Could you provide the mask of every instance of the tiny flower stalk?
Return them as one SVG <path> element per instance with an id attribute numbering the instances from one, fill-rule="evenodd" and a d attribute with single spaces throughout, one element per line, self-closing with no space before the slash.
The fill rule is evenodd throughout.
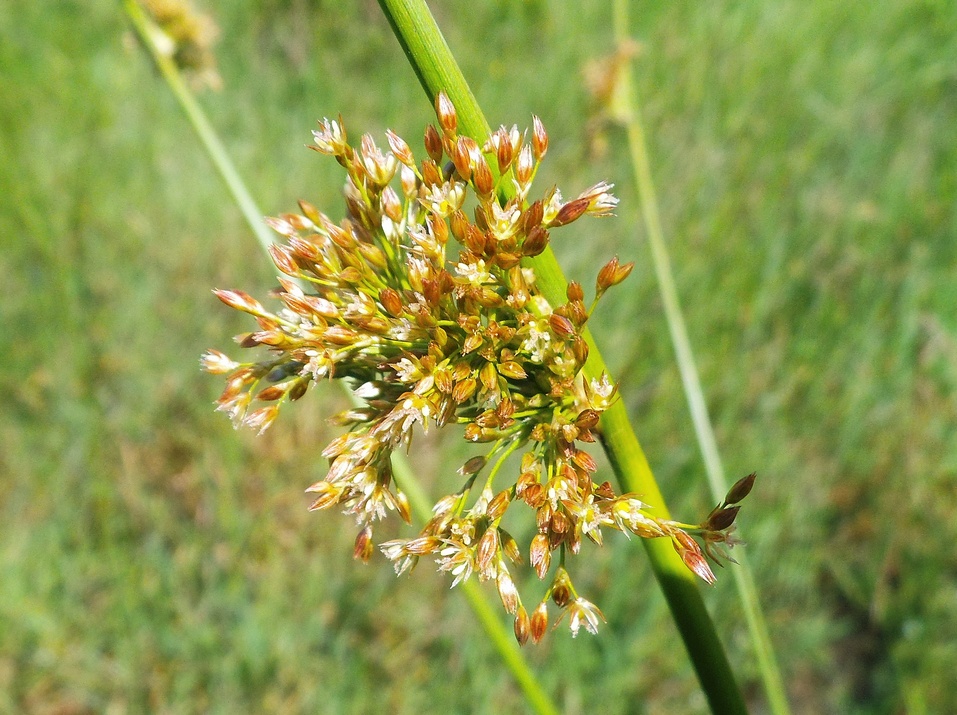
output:
<path id="1" fill-rule="evenodd" d="M 386 150 L 367 134 L 353 148 L 342 119 L 321 121 L 312 149 L 334 158 L 345 171 L 345 217 L 338 222 L 303 201 L 300 212 L 269 219 L 269 226 L 284 239 L 269 251 L 281 274 L 275 311 L 238 289 L 213 291 L 224 304 L 252 316 L 256 329 L 235 337 L 240 347 L 265 349 L 264 357 L 241 364 L 212 349 L 201 360 L 209 372 L 226 373 L 226 386 L 218 402 L 235 423 L 266 431 L 286 403 L 298 400 L 320 379 L 344 379 L 364 403 L 334 418 L 349 430 L 322 450 L 330 466 L 324 478 L 305 489 L 314 496 L 310 510 L 341 509 L 356 520 L 355 557 L 367 562 L 373 554 L 374 527 L 393 513 L 409 524 L 409 502 L 393 473 L 392 453 L 409 448 L 416 431 L 458 425 L 469 442 L 487 447 L 447 478 L 452 490 L 436 501 L 431 518 L 417 535 L 380 543 L 379 549 L 401 575 L 426 557 L 450 577 L 452 588 L 472 577 L 495 583 L 504 610 L 514 617 L 514 635 L 520 644 L 540 641 L 549 616 L 540 604 L 530 617 L 512 573 L 527 562 L 539 579 L 551 583 L 546 592 L 575 636 L 582 627 L 594 634 L 604 617 L 598 607 L 577 593 L 566 565 L 587 540 L 601 546 L 606 530 L 669 541 L 688 569 L 710 584 L 716 580 L 707 560 L 725 557 L 718 544 L 732 545 L 730 530 L 750 483 L 740 486 L 700 525 L 679 524 L 651 508 L 633 492 L 617 493 L 610 482 L 597 479 L 598 464 L 585 447 L 598 441 L 601 416 L 617 402 L 617 389 L 605 373 L 590 377 L 583 372 L 591 350 L 583 335 L 590 313 L 606 291 L 626 278 L 632 267 L 613 258 L 599 272 L 590 309 L 582 285 L 569 283 L 560 304 L 549 302 L 538 287 L 536 271 L 522 260 L 545 251 L 555 231 L 581 218 L 608 216 L 617 203 L 610 184 L 601 181 L 568 201 L 555 186 L 536 196 L 531 183 L 547 153 L 548 138 L 540 119 L 534 118 L 532 134 L 503 126 L 480 142 L 458 135 L 456 109 L 443 92 L 434 103 L 438 122 L 424 130 L 425 157 L 417 159 L 409 143 L 390 131 Z M 535 524 L 535 532 L 524 549 L 500 524 L 508 511 Z M 515 473 L 503 469 L 507 456 L 522 453 Z M 503 185 L 511 188 L 512 198 L 502 201 Z"/>

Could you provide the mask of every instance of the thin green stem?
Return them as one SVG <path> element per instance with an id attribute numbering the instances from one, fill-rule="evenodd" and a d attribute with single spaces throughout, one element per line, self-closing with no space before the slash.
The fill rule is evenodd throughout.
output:
<path id="1" fill-rule="evenodd" d="M 263 215 L 245 185 L 207 116 L 184 81 L 178 69 L 169 57 L 162 53 L 156 41 L 158 30 L 134 0 L 124 0 L 124 6 L 136 32 L 150 53 L 158 69 L 179 103 L 209 157 L 264 251 L 273 243 L 272 237 L 262 219 Z M 531 669 L 509 629 L 505 627 L 477 582 L 471 579 L 460 584 L 473 611 L 507 667 L 522 690 L 529 705 L 540 715 L 556 715 L 560 711 L 553 703 Z M 409 460 L 395 453 L 392 458 L 395 477 L 408 497 L 417 519 L 424 522 L 431 517 L 430 501 L 416 479 Z M 344 384 L 340 383 L 350 399 L 356 399 Z"/>
<path id="2" fill-rule="evenodd" d="M 727 658 L 693 576 L 667 540 L 645 540 L 644 543 L 657 579 L 663 591 L 711 708 L 714 713 L 747 713 L 746 707 Z M 432 16 L 423 0 L 378 0 L 424 89 L 432 101 L 441 90 L 446 93 L 456 108 L 459 131 L 481 142 L 489 135 L 489 126 Z M 667 508 L 643 451 L 630 424 L 623 402 L 619 400 L 602 416 L 603 443 L 623 490 L 639 492 L 660 518 L 668 518 Z M 549 249 L 531 261 L 536 271 L 538 285 L 547 299 L 555 306 L 564 302 L 567 284 L 553 252 Z M 608 372 L 590 333 L 585 333 L 590 350 L 586 373 L 593 376 Z"/>
<path id="3" fill-rule="evenodd" d="M 669 254 L 662 230 L 639 104 L 629 65 L 624 63 L 615 105 L 626 125 L 628 144 L 643 217 L 665 315 L 695 432 L 704 463 L 712 497 L 715 502 L 721 502 L 729 489 L 679 299 Z M 785 689 L 773 646 L 760 604 L 753 576 L 744 549 L 734 552 L 738 566 L 731 568 L 749 631 L 766 695 L 772 712 L 776 715 L 786 715 L 790 712 Z M 616 41 L 620 45 L 628 39 L 627 0 L 614 0 L 614 25 Z"/>

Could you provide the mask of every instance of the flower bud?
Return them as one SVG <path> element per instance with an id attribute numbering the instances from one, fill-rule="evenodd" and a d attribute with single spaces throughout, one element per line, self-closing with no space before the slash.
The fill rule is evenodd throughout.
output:
<path id="1" fill-rule="evenodd" d="M 752 473 L 747 476 L 737 481 L 729 491 L 725 499 L 725 504 L 736 504 L 740 502 L 749 495 L 753 487 L 756 477 L 756 473 Z"/>
<path id="2" fill-rule="evenodd" d="M 530 547 L 530 564 L 534 568 L 539 579 L 544 579 L 548 571 L 550 565 L 551 555 L 549 548 L 548 538 L 547 534 L 539 533 L 532 540 Z"/>
<path id="3" fill-rule="evenodd" d="M 528 640 L 530 632 L 530 621 L 524 606 L 519 606 L 518 612 L 515 619 L 514 628 L 514 632 L 516 639 L 522 647 Z"/>
<path id="4" fill-rule="evenodd" d="M 444 92 L 439 92 L 435 100 L 435 109 L 439 123 L 445 133 L 452 134 L 456 133 L 457 123 L 457 118 L 454 106 L 448 97 Z"/>
<path id="5" fill-rule="evenodd" d="M 354 549 L 354 558 L 365 563 L 368 562 L 373 552 L 372 533 L 372 526 L 365 526 L 358 534 L 355 540 Z"/>
<path id="6" fill-rule="evenodd" d="M 533 125 L 532 144 L 536 160 L 541 161 L 547 152 L 548 144 L 548 135 L 539 117 L 533 115 Z"/>
<path id="7" fill-rule="evenodd" d="M 424 138 L 424 144 L 428 155 L 433 163 L 433 168 L 441 161 L 443 154 L 442 141 L 438 132 L 434 126 L 430 124 L 426 127 Z M 441 183 L 438 179 L 438 175 L 436 171 L 436 181 L 427 181 L 427 183 Z"/>
<path id="8" fill-rule="evenodd" d="M 542 601 L 532 614 L 530 621 L 530 632 L 533 643 L 538 643 L 542 640 L 547 630 L 548 622 L 547 601 Z"/>

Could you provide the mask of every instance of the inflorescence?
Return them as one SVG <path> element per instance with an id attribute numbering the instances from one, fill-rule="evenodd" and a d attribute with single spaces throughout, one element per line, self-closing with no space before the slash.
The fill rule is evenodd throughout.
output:
<path id="1" fill-rule="evenodd" d="M 217 408 L 260 432 L 268 428 L 284 403 L 302 398 L 311 383 L 326 378 L 346 379 L 363 404 L 336 417 L 350 429 L 321 452 L 331 463 L 326 477 L 306 489 L 315 495 L 311 511 L 338 506 L 357 519 L 356 557 L 366 562 L 373 555 L 373 524 L 394 512 L 410 523 L 410 505 L 392 473 L 392 451 L 409 447 L 414 428 L 462 424 L 467 441 L 490 445 L 486 453 L 462 464 L 456 490 L 436 501 L 429 521 L 416 537 L 387 541 L 378 547 L 401 575 L 426 556 L 451 575 L 453 587 L 473 575 L 494 583 L 520 643 L 541 640 L 547 628 L 549 599 L 567 616 L 571 631 L 597 631 L 602 611 L 578 594 L 564 563 L 586 538 L 600 545 L 606 528 L 646 538 L 669 538 L 686 565 L 707 583 L 716 580 L 706 558 L 726 558 L 739 503 L 751 489 L 753 474 L 739 482 L 701 525 L 688 525 L 656 517 L 635 493 L 617 494 L 609 481 L 595 482 L 597 463 L 581 445 L 597 440 L 600 416 L 616 398 L 616 387 L 606 375 L 588 378 L 582 373 L 588 354 L 583 327 L 604 292 L 627 277 L 633 266 L 613 259 L 598 272 L 595 299 L 586 307 L 582 285 L 570 282 L 563 305 L 550 305 L 536 287 L 536 275 L 526 260 L 545 251 L 551 231 L 585 216 L 609 216 L 617 204 L 608 183 L 599 183 L 567 202 L 556 187 L 535 200 L 529 198 L 532 182 L 549 145 L 543 124 L 535 116 L 530 138 L 515 127 L 498 129 L 482 144 L 458 134 L 455 110 L 446 96 L 436 99 L 438 125 L 425 129 L 426 159 L 417 163 L 407 142 L 390 131 L 385 152 L 366 134 L 357 149 L 348 144 L 342 120 L 322 120 L 312 149 L 334 157 L 346 171 L 346 217 L 338 224 L 312 206 L 300 201 L 301 212 L 268 220 L 285 242 L 270 249 L 281 274 L 276 295 L 284 306 L 274 313 L 243 291 L 215 290 L 221 301 L 256 318 L 259 330 L 236 337 L 242 347 L 266 346 L 270 356 L 258 362 L 237 363 L 215 349 L 202 356 L 205 370 L 229 375 Z M 523 562 L 523 551 L 539 579 L 549 581 L 543 596 L 532 609 L 525 608 L 510 569 Z M 531 510 L 536 532 L 524 550 L 501 523 L 511 506 Z M 507 456 L 520 455 L 518 475 L 502 474 Z M 472 219 L 465 211 L 472 194 Z M 450 238 L 458 253 L 450 258 Z"/>

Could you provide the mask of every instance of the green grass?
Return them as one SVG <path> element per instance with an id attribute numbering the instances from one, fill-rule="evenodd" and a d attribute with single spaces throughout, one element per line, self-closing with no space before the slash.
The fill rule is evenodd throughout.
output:
<path id="1" fill-rule="evenodd" d="M 323 420 L 341 400 L 334 390 L 318 391 L 261 438 L 235 431 L 211 407 L 219 382 L 198 372 L 198 355 L 244 327 L 208 293 L 211 286 L 266 290 L 273 275 L 145 55 L 129 42 L 118 2 L 14 3 L 0 18 L 0 322 L 6 343 L 0 363 L 0 519 L 0 712 L 522 712 L 521 699 L 457 593 L 427 567 L 397 581 L 385 564 L 354 565 L 346 517 L 307 514 L 302 489 L 323 471 L 317 452 L 333 432 Z M 762 478 L 740 519 L 796 712 L 948 712 L 957 708 L 950 682 L 957 659 L 957 573 L 954 569 L 957 399 L 957 71 L 957 12 L 946 2 L 900 2 L 892 6 L 789 2 L 639 5 L 633 13 L 642 50 L 635 69 L 665 226 L 690 331 L 730 476 L 757 470 Z M 622 134 L 610 127 L 606 156 L 587 158 L 589 102 L 579 68 L 610 44 L 610 9 L 583 9 L 570 24 L 560 2 L 495 3 L 467 11 L 457 3 L 436 4 L 437 17 L 491 121 L 522 124 L 538 112 L 553 138 L 541 185 L 559 181 L 568 195 L 602 177 L 618 182 L 623 205 L 619 219 L 577 225 L 555 246 L 568 274 L 588 284 L 613 251 L 640 264 L 627 285 L 607 295 L 594 325 L 674 513 L 691 518 L 709 508 L 703 475 L 638 221 Z M 415 137 L 429 116 L 421 91 L 373 3 L 342 11 L 326 2 L 274 1 L 217 8 L 224 91 L 202 99 L 260 203 L 272 214 L 292 209 L 300 196 L 337 212 L 340 176 L 331 163 L 302 148 L 317 117 L 342 112 L 353 135 L 390 127 Z M 572 640 L 560 629 L 528 656 L 565 711 L 695 712 L 705 706 L 638 545 L 611 539 L 576 569 L 610 619 L 599 637 Z M 708 593 L 737 670 L 761 704 L 730 577 Z M 427 444 L 426 481 L 466 451 L 453 434 Z"/>

